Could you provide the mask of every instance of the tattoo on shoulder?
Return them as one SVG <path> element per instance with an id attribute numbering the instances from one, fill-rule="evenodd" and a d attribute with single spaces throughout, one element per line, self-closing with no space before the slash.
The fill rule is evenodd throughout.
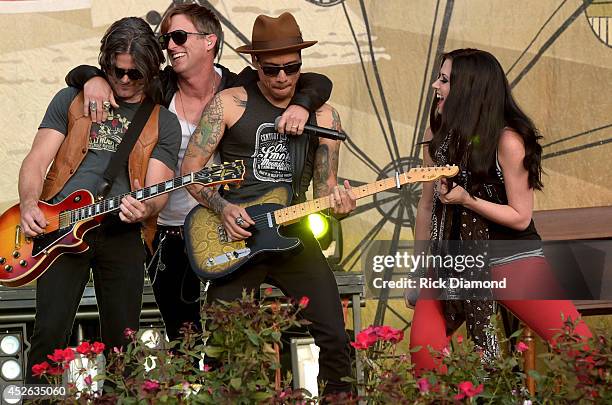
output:
<path id="1" fill-rule="evenodd" d="M 342 129 L 341 126 L 340 116 L 339 115 L 335 108 L 332 108 L 332 129 L 339 131 Z"/>
<path id="2" fill-rule="evenodd" d="M 193 143 L 203 151 L 214 147 L 220 138 L 221 134 L 221 129 L 223 121 L 223 104 L 220 97 L 218 93 L 207 106 L 204 111 L 198 126 L 192 136 Z"/>
<path id="3" fill-rule="evenodd" d="M 247 104 L 247 100 L 243 100 L 237 96 L 234 95 L 233 98 L 234 102 L 237 106 L 242 108 L 246 108 Z"/>

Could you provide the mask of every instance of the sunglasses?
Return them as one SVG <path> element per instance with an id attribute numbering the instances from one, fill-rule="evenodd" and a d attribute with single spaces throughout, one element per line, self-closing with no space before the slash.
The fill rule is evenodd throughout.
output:
<path id="1" fill-rule="evenodd" d="M 281 70 L 284 71 L 286 75 L 293 75 L 299 72 L 302 65 L 301 61 L 296 63 L 294 63 L 280 66 L 260 65 L 264 74 L 264 75 L 272 77 L 277 77 Z"/>
<path id="2" fill-rule="evenodd" d="M 139 80 L 143 78 L 144 77 L 142 73 L 138 70 L 136 69 L 122 69 L 115 66 L 113 68 L 113 72 L 115 76 L 118 79 L 122 79 L 126 74 L 130 80 Z"/>
<path id="3" fill-rule="evenodd" d="M 187 32 L 183 30 L 175 30 L 159 36 L 158 40 L 163 50 L 167 49 L 171 38 L 175 43 L 176 45 L 180 45 L 184 44 L 187 40 L 189 34 L 194 35 L 201 35 L 205 36 L 208 35 L 212 35 L 209 33 L 201 32 Z"/>

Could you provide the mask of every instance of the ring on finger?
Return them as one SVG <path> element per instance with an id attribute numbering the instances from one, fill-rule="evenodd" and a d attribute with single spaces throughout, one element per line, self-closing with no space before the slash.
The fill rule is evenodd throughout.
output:
<path id="1" fill-rule="evenodd" d="M 103 102 L 103 111 L 108 112 L 110 111 L 111 104 L 109 100 Z"/>
<path id="2" fill-rule="evenodd" d="M 89 107 L 92 112 L 95 112 L 97 109 L 97 105 L 96 101 L 90 101 L 89 103 Z"/>
<path id="3" fill-rule="evenodd" d="M 235 222 L 238 226 L 242 226 L 244 223 L 244 219 L 241 217 L 243 216 L 239 216 L 235 218 Z"/>

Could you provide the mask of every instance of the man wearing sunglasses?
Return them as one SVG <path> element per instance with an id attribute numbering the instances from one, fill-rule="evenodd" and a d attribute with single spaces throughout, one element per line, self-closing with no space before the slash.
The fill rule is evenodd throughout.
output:
<path id="1" fill-rule="evenodd" d="M 298 24 L 290 13 L 284 13 L 277 18 L 259 15 L 254 24 L 251 45 L 239 47 L 236 51 L 251 55 L 259 77 L 259 82 L 225 90 L 216 95 L 206 108 L 199 125 L 191 138 L 183 161 L 182 172 L 186 173 L 207 163 L 215 153 L 219 153 L 222 160 L 243 159 L 247 168 L 244 181 L 237 187 L 231 186 L 221 194 L 212 188 L 188 187 L 189 191 L 198 202 L 217 213 L 222 221 L 228 236 L 233 240 L 243 240 L 252 235 L 254 221 L 239 204 L 248 204 L 258 197 L 275 195 L 277 203 L 289 205 L 305 201 L 305 193 L 312 181 L 315 198 L 329 196 L 332 213 L 344 216 L 355 208 L 355 198 L 347 181 L 341 189 L 337 183 L 339 142 L 307 135 L 299 137 L 289 137 L 279 131 L 274 124 L 276 118 L 288 107 L 295 92 L 302 64 L 301 49 L 314 45 L 317 41 L 303 41 Z M 303 222 L 282 228 L 286 236 L 299 237 L 303 246 L 295 251 L 263 258 L 255 263 L 247 263 L 229 276 L 212 281 L 207 294 L 207 301 L 222 300 L 229 301 L 240 297 L 244 289 L 258 293 L 260 285 L 263 281 L 276 285 L 287 295 L 298 299 L 305 295 L 311 300 L 302 315 L 311 322 L 310 331 L 320 349 L 319 366 L 319 377 L 326 382 L 325 394 L 350 390 L 350 384 L 341 380 L 351 375 L 348 338 L 344 328 L 343 314 L 335 279 L 316 240 Z M 310 116 L 309 123 L 341 131 L 339 115 L 331 106 L 325 104 Z"/>
<path id="2" fill-rule="evenodd" d="M 185 4 L 172 7 L 165 15 L 160 28 L 159 44 L 166 50 L 171 65 L 159 72 L 159 78 L 151 89 L 152 95 L 178 116 L 182 131 L 182 143 L 175 175 L 180 175 L 180 166 L 189 138 L 194 131 L 206 105 L 218 91 L 258 80 L 258 74 L 253 70 L 247 67 L 238 75 L 213 62 L 219 52 L 222 35 L 221 25 L 216 15 L 208 8 L 194 4 Z M 152 244 L 156 254 L 150 262 L 149 273 L 157 303 L 165 323 L 167 334 L 170 340 L 178 339 L 184 323 L 190 323 L 198 328 L 200 324 L 200 281 L 190 267 L 183 238 L 183 225 L 185 217 L 197 203 L 186 190 L 182 189 L 170 194 L 169 201 L 158 217 L 158 230 Z M 328 99 L 331 91 L 331 82 L 324 76 L 311 73 L 302 75 L 290 106 L 283 114 L 280 130 L 292 134 L 301 134 L 310 111 L 314 111 Z M 108 100 L 112 103 L 112 94 L 102 72 L 93 67 L 81 66 L 74 69 L 66 78 L 68 84 L 80 88 L 84 85 L 85 103 L 84 108 L 94 121 L 102 120 L 106 112 L 103 108 L 90 112 L 88 100 L 93 100 L 99 105 Z"/>
<path id="3" fill-rule="evenodd" d="M 70 86 L 58 92 L 51 102 L 37 132 L 31 149 L 22 164 L 19 176 L 19 188 L 22 230 L 30 237 L 44 233 L 52 218 L 46 218 L 38 205 L 39 199 L 55 204 L 62 201 L 76 190 L 85 189 L 95 196 L 103 189 L 104 174 L 146 97 L 145 92 L 164 59 L 150 26 L 141 18 L 129 17 L 113 23 L 102 38 L 99 59 L 100 65 L 108 77 L 117 105 L 100 124 L 94 123 L 82 113 L 83 94 Z M 75 315 L 92 270 L 97 302 L 100 312 L 101 337 L 107 348 L 119 347 L 126 343 L 123 331 L 127 328 L 138 330 L 144 281 L 144 264 L 146 255 L 141 234 L 141 223 L 156 215 L 168 200 L 165 194 L 142 202 L 130 196 L 122 198 L 118 214 L 105 214 L 100 225 L 85 233 L 84 240 L 90 248 L 82 253 L 61 255 L 37 281 L 35 322 L 28 359 L 27 383 L 44 383 L 32 375 L 32 365 L 44 362 L 55 349 L 66 347 L 71 334 Z M 145 114 L 145 123 L 127 159 L 118 161 L 119 171 L 112 181 L 107 198 L 125 194 L 137 189 L 172 179 L 180 143 L 180 127 L 175 115 L 157 104 L 149 115 Z"/>

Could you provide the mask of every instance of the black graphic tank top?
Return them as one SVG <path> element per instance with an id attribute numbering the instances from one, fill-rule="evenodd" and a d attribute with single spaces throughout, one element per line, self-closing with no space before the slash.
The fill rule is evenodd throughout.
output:
<path id="1" fill-rule="evenodd" d="M 284 109 L 274 106 L 263 96 L 256 83 L 246 85 L 247 103 L 244 114 L 232 127 L 227 129 L 219 145 L 220 158 L 224 161 L 243 160 L 246 168 L 244 181 L 237 185 L 231 185 L 223 191 L 224 198 L 233 203 L 249 202 L 275 188 L 284 187 L 288 189 L 287 195 L 291 197 L 292 172 L 291 161 L 289 151 L 289 143 L 287 135 L 278 133 L 274 127 L 275 119 L 283 113 Z"/>

